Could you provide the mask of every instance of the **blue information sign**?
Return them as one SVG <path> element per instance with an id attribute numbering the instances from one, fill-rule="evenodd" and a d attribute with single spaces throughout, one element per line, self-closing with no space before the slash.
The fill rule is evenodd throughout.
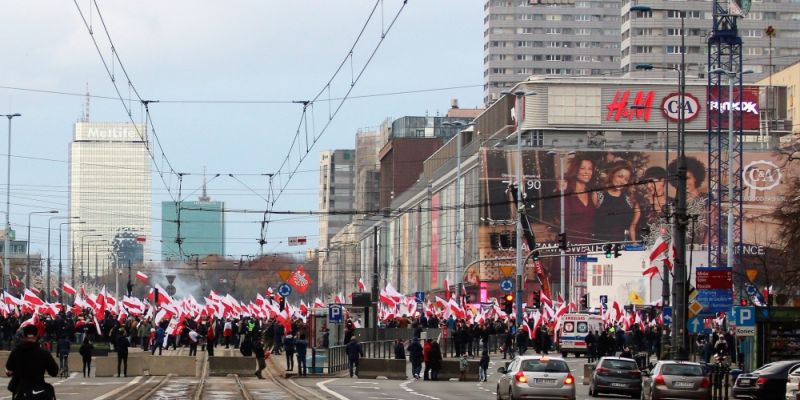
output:
<path id="1" fill-rule="evenodd" d="M 608 302 L 608 296 L 606 295 L 600 295 L 599 298 L 600 303 L 604 305 L 605 306 Z"/>
<path id="2" fill-rule="evenodd" d="M 415 301 L 418 303 L 423 303 L 425 300 L 425 292 L 419 291 L 417 292 L 415 292 Z"/>
<path id="3" fill-rule="evenodd" d="M 643 251 L 647 248 L 646 247 L 645 245 L 637 244 L 625 244 L 622 248 L 626 251 Z"/>
<path id="4" fill-rule="evenodd" d="M 755 326 L 756 318 L 755 312 L 755 308 L 751 306 L 734 306 L 732 311 L 733 317 L 734 322 L 737 327 L 751 327 Z"/>
<path id="5" fill-rule="evenodd" d="M 705 289 L 703 290 L 698 290 L 696 301 L 703 305 L 703 309 L 700 315 L 714 315 L 721 312 L 729 312 L 733 303 L 733 295 L 731 290 L 727 289 Z"/>
<path id="6" fill-rule="evenodd" d="M 703 333 L 705 329 L 705 325 L 703 319 L 699 317 L 690 318 L 687 322 L 687 328 L 689 333 L 696 334 Z"/>
<path id="7" fill-rule="evenodd" d="M 283 297 L 286 297 L 292 294 L 292 287 L 289 285 L 285 283 L 284 283 L 278 286 L 278 294 Z"/>
<path id="8" fill-rule="evenodd" d="M 329 323 L 341 323 L 343 319 L 342 305 L 337 304 L 329 304 L 328 308 L 330 309 L 328 314 L 329 318 Z"/>
<path id="9" fill-rule="evenodd" d="M 588 263 L 589 262 L 598 262 L 598 258 L 596 257 L 581 256 L 577 256 L 576 258 L 576 262 Z"/>
<path id="10" fill-rule="evenodd" d="M 670 325 L 672 322 L 672 318 L 673 312 L 672 307 L 667 306 L 662 309 L 662 317 L 664 325 Z"/>
<path id="11" fill-rule="evenodd" d="M 501 281 L 500 284 L 501 289 L 505 292 L 511 292 L 513 289 L 513 280 L 510 278 L 506 278 Z"/>

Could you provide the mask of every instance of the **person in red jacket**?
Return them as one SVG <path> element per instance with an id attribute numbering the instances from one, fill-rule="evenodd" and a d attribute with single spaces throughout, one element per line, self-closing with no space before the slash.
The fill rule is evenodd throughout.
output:
<path id="1" fill-rule="evenodd" d="M 429 353 L 432 346 L 431 339 L 426 339 L 423 348 L 423 359 L 425 363 L 425 368 L 424 373 L 423 380 L 429 380 L 429 377 L 431 369 L 429 357 Z"/>

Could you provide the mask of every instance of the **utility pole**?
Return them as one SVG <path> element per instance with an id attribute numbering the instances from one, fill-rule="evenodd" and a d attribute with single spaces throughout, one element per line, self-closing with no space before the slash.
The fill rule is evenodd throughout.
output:
<path id="1" fill-rule="evenodd" d="M 686 252 L 686 241 L 688 221 L 687 208 L 687 168 L 685 150 L 685 78 L 686 74 L 685 53 L 685 31 L 684 27 L 686 12 L 680 10 L 681 24 L 681 50 L 680 91 L 679 96 L 680 102 L 678 128 L 678 154 L 677 177 L 677 205 L 674 224 L 676 249 L 673 286 L 673 313 L 672 358 L 676 360 L 688 360 L 688 335 L 687 328 L 688 300 L 687 296 L 688 292 Z"/>
<path id="2" fill-rule="evenodd" d="M 377 314 L 378 308 L 377 306 L 379 294 L 378 283 L 379 276 L 378 255 L 378 228 L 376 225 L 373 229 L 373 268 L 371 292 L 372 314 L 369 318 L 372 324 L 372 340 L 377 340 Z"/>

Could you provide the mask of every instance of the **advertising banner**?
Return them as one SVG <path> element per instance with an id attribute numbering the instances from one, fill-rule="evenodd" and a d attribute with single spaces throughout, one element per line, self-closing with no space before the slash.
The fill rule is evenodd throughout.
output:
<path id="1" fill-rule="evenodd" d="M 720 87 L 712 87 L 708 93 L 708 106 L 709 126 L 713 129 L 719 127 L 722 129 L 728 129 L 729 112 L 732 108 L 734 112 L 734 127 L 738 127 L 740 115 L 743 130 L 758 130 L 760 121 L 759 92 L 759 87 L 746 86 L 742 87 L 742 97 L 739 96 L 739 86 L 733 87 L 733 97 L 734 101 L 729 101 L 729 89 L 726 85 Z"/>

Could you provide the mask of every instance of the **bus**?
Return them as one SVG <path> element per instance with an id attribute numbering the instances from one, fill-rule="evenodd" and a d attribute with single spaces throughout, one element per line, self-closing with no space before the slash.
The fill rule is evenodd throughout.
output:
<path id="1" fill-rule="evenodd" d="M 584 313 L 572 313 L 563 315 L 558 340 L 558 349 L 565 359 L 571 352 L 577 357 L 587 353 L 587 348 L 585 338 L 589 331 L 599 331 L 601 328 L 602 320 L 600 315 L 596 315 Z"/>

